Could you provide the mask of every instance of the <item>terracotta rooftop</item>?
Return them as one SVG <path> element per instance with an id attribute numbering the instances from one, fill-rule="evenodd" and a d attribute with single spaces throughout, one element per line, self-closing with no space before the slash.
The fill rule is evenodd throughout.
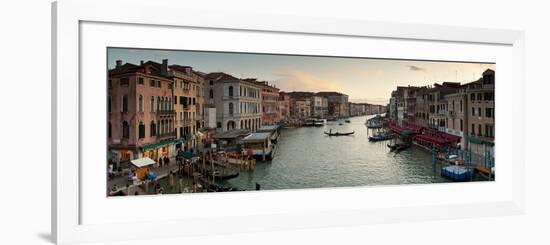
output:
<path id="1" fill-rule="evenodd" d="M 214 72 L 206 75 L 206 79 L 210 79 L 218 81 L 230 81 L 239 80 L 239 79 L 231 75 L 227 74 L 223 72 Z"/>
<path id="2" fill-rule="evenodd" d="M 167 77 L 161 73 L 161 64 L 155 62 L 149 61 L 148 62 L 143 64 L 144 65 L 137 65 L 130 63 L 126 63 L 112 69 L 108 71 L 108 72 L 110 76 L 115 75 L 123 74 L 140 72 L 141 73 L 157 76 L 162 77 Z"/>
<path id="3" fill-rule="evenodd" d="M 295 91 L 293 92 L 286 92 L 285 94 L 289 96 L 294 99 L 301 98 L 308 98 L 314 95 L 314 93 L 312 92 Z"/>

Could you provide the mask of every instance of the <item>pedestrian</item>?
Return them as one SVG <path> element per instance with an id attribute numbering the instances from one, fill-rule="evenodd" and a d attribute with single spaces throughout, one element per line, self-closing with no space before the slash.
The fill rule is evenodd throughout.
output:
<path id="1" fill-rule="evenodd" d="M 156 183 L 155 188 L 156 190 L 157 188 L 157 190 L 161 188 L 160 184 L 158 183 Z"/>
<path id="2" fill-rule="evenodd" d="M 163 163 L 163 159 L 161 158 L 159 158 L 159 166 L 162 167 Z"/>
<path id="3" fill-rule="evenodd" d="M 137 174 L 138 173 L 134 172 L 132 178 L 132 184 L 135 185 L 136 185 L 138 180 Z"/>

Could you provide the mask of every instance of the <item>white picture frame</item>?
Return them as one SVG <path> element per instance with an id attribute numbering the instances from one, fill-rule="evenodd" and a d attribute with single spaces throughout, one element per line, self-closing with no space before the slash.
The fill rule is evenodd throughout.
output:
<path id="1" fill-rule="evenodd" d="M 52 3 L 52 191 L 52 238 L 57 243 L 108 241 L 161 238 L 206 234 L 219 234 L 239 232 L 382 223 L 520 214 L 524 211 L 524 169 L 525 165 L 523 108 L 524 104 L 524 35 L 522 31 L 412 24 L 286 16 L 269 16 L 250 13 L 189 11 L 183 2 L 164 0 L 151 2 L 142 0 L 122 1 L 63 0 Z M 297 191 L 263 192 L 244 195 L 232 195 L 220 194 L 229 202 L 254 199 L 290 201 L 303 195 L 323 195 L 335 199 L 345 199 L 360 192 L 380 197 L 413 190 L 419 195 L 408 200 L 409 204 L 402 204 L 399 199 L 377 200 L 377 206 L 365 207 L 331 203 L 331 209 L 318 208 L 308 211 L 303 207 L 286 205 L 278 213 L 268 208 L 241 215 L 197 215 L 189 219 L 179 218 L 138 221 L 121 217 L 107 222 L 95 221 L 91 223 L 82 222 L 84 204 L 87 199 L 81 185 L 83 175 L 80 163 L 82 159 L 82 127 L 81 82 L 84 78 L 81 72 L 84 67 L 82 54 L 83 36 L 82 23 L 112 23 L 145 28 L 185 28 L 221 31 L 261 32 L 274 35 L 279 33 L 348 38 L 370 38 L 389 40 L 432 41 L 450 45 L 460 43 L 506 47 L 509 70 L 503 75 L 508 83 L 497 86 L 498 91 L 514 90 L 515 101 L 508 108 L 513 116 L 508 121 L 497 126 L 497 144 L 505 140 L 515 148 L 514 152 L 498 151 L 496 157 L 511 164 L 506 165 L 510 174 L 491 185 L 460 185 L 465 193 L 476 193 L 480 190 L 496 188 L 501 193 L 483 199 L 473 200 L 441 202 L 421 200 L 434 191 L 443 192 L 457 186 L 444 186 L 380 187 L 364 189 L 309 190 Z M 186 202 L 179 195 L 162 197 L 163 202 L 179 205 Z M 218 198 L 212 195 L 199 197 L 205 201 Z M 497 95 L 497 103 L 506 103 L 503 96 Z M 157 197 L 150 197 L 148 201 L 159 201 Z"/>

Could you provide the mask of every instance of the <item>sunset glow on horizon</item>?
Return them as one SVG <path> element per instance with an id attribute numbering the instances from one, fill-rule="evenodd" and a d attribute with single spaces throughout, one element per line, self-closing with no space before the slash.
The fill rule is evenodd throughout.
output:
<path id="1" fill-rule="evenodd" d="M 445 82 L 457 82 L 466 83 L 479 79 L 487 68 L 495 70 L 495 63 L 476 63 L 441 61 L 398 60 L 394 59 L 333 57 L 238 53 L 192 51 L 116 48 L 107 48 L 108 69 L 114 68 L 116 60 L 121 60 L 125 63 L 139 64 L 141 60 L 146 61 L 150 60 L 161 63 L 163 59 L 167 59 L 170 65 L 175 64 L 193 67 L 194 70 L 206 73 L 215 72 L 224 72 L 239 78 L 256 78 L 261 81 L 267 81 L 272 85 L 286 92 L 303 91 L 317 92 L 322 91 L 336 91 L 349 95 L 350 102 L 365 102 L 384 105 L 388 103 L 391 92 L 398 86 L 425 86 Z"/>

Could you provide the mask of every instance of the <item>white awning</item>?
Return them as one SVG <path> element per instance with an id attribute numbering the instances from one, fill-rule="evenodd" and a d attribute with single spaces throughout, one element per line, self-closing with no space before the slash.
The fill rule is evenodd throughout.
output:
<path id="1" fill-rule="evenodd" d="M 147 157 L 143 158 L 137 159 L 131 161 L 131 163 L 135 166 L 139 168 L 154 164 L 155 162 L 155 161 Z"/>

